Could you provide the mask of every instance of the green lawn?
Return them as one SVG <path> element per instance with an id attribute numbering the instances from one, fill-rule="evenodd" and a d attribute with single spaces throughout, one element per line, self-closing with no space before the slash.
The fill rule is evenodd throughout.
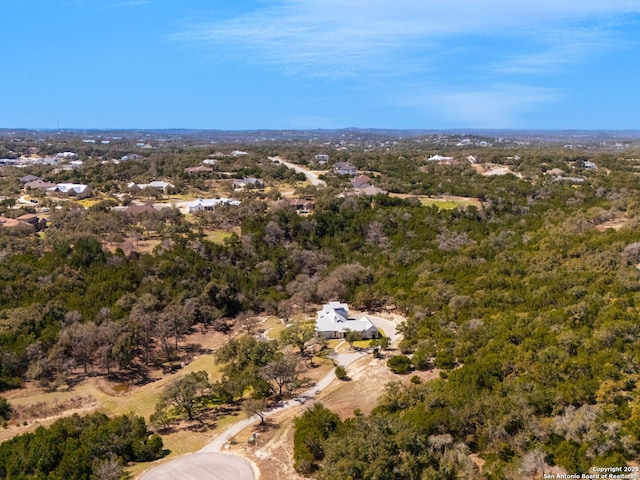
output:
<path id="1" fill-rule="evenodd" d="M 207 234 L 206 239 L 215 243 L 219 244 L 223 244 L 225 239 L 232 237 L 232 233 L 222 230 L 214 230 L 212 231 L 208 231 Z"/>

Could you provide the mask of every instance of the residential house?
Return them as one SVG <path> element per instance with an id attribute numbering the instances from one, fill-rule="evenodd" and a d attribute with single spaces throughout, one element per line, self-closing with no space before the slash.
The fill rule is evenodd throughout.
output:
<path id="1" fill-rule="evenodd" d="M 337 162 L 334 166 L 334 172 L 340 175 L 356 175 L 358 172 L 357 168 L 348 162 Z"/>
<path id="2" fill-rule="evenodd" d="M 299 199 L 289 199 L 288 202 L 290 206 L 294 207 L 296 211 L 302 213 L 306 213 L 314 209 L 314 202 L 310 200 L 303 199 Z"/>
<path id="3" fill-rule="evenodd" d="M 80 199 L 90 197 L 92 194 L 92 188 L 85 184 L 63 183 L 59 183 L 54 186 L 47 189 L 48 192 L 53 193 L 61 193 L 70 196 L 76 197 Z"/>
<path id="4" fill-rule="evenodd" d="M 320 164 L 324 164 L 328 162 L 329 160 L 329 155 L 327 154 L 316 154 L 314 158 L 316 162 L 317 162 Z"/>
<path id="5" fill-rule="evenodd" d="M 367 316 L 363 316 L 358 319 L 353 318 L 349 318 L 349 308 L 347 304 L 336 302 L 330 302 L 322 306 L 322 310 L 318 311 L 315 328 L 318 336 L 329 339 L 332 338 L 344 338 L 349 331 L 360 332 L 365 339 L 377 338 L 380 335 L 378 330 Z"/>
<path id="6" fill-rule="evenodd" d="M 439 155 L 439 153 L 428 158 L 427 161 L 431 162 L 435 161 L 436 162 L 449 162 L 453 160 L 453 157 Z"/>
<path id="7" fill-rule="evenodd" d="M 190 175 L 194 174 L 207 173 L 211 173 L 214 171 L 213 168 L 207 167 L 200 165 L 202 166 L 190 167 L 186 168 L 185 167 L 184 172 L 190 174 Z"/>
<path id="8" fill-rule="evenodd" d="M 69 151 L 65 152 L 55 153 L 55 158 L 67 160 L 73 160 L 77 159 L 77 154 L 73 152 L 67 152 Z"/>
<path id="9" fill-rule="evenodd" d="M 28 182 L 23 185 L 23 189 L 27 194 L 31 190 L 36 190 L 47 191 L 51 188 L 56 187 L 57 184 L 49 182 L 44 181 L 39 179 Z"/>
<path id="10" fill-rule="evenodd" d="M 373 196 L 381 194 L 386 194 L 386 191 L 376 186 L 372 185 L 372 179 L 365 175 L 360 175 L 350 180 L 351 185 L 354 189 L 354 193 L 358 195 Z"/>
<path id="11" fill-rule="evenodd" d="M 37 230 L 33 225 L 27 222 L 21 220 L 0 216 L 0 229 L 7 229 L 14 233 L 23 233 L 27 234 L 29 233 L 33 233 Z"/>
<path id="12" fill-rule="evenodd" d="M 27 223 L 33 226 L 35 231 L 40 231 L 46 228 L 46 220 L 37 216 L 38 215 L 26 213 L 16 218 L 16 220 Z"/>
<path id="13" fill-rule="evenodd" d="M 366 188 L 372 184 L 372 179 L 369 177 L 365 175 L 358 175 L 350 180 L 350 182 L 353 188 L 356 189 Z"/>
<path id="14" fill-rule="evenodd" d="M 40 178 L 34 175 L 25 175 L 27 176 L 20 177 L 19 180 L 22 184 L 24 184 L 38 180 L 40 180 Z"/>
<path id="15" fill-rule="evenodd" d="M 154 214 L 159 211 L 149 203 L 142 205 L 130 203 L 123 212 L 135 217 L 142 214 Z"/>
<path id="16" fill-rule="evenodd" d="M 237 190 L 243 189 L 247 187 L 259 188 L 263 188 L 264 184 L 261 180 L 254 177 L 247 177 L 233 182 L 232 183 L 232 187 Z"/>
<path id="17" fill-rule="evenodd" d="M 129 183 L 126 187 L 131 188 L 136 187 L 142 190 L 149 188 L 151 189 L 164 191 L 162 192 L 166 194 L 175 187 L 173 184 L 163 181 L 153 181 L 147 184 L 137 184 L 134 182 Z"/>
<path id="18" fill-rule="evenodd" d="M 224 204 L 236 206 L 240 205 L 239 201 L 226 198 L 217 198 L 215 199 L 198 199 L 193 202 L 189 202 L 186 207 L 188 213 L 193 213 L 206 210 L 214 210 L 218 206 Z"/>

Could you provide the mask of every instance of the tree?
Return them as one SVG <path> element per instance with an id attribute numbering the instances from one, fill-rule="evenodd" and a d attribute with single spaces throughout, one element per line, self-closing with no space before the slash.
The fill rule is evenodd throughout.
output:
<path id="1" fill-rule="evenodd" d="M 263 398 L 247 398 L 243 403 L 243 409 L 249 418 L 254 415 L 257 415 L 260 419 L 260 424 L 264 424 L 264 411 L 267 407 L 267 401 Z"/>
<path id="2" fill-rule="evenodd" d="M 351 330 L 347 331 L 345 335 L 345 339 L 349 344 L 352 349 L 353 347 L 354 342 L 359 341 L 363 339 L 363 335 L 361 332 L 355 331 L 349 331 Z"/>
<path id="3" fill-rule="evenodd" d="M 169 407 L 173 407 L 178 414 L 183 413 L 187 415 L 188 420 L 193 421 L 197 415 L 197 407 L 205 395 L 209 393 L 210 389 L 207 372 L 203 371 L 199 371 L 190 373 L 174 381 L 167 386 L 162 393 L 161 398 L 156 408 L 157 411 L 163 410 Z"/>
<path id="4" fill-rule="evenodd" d="M 7 421 L 13 416 L 14 410 L 13 408 L 7 399 L 3 397 L 0 397 L 0 418 L 6 421 Z"/>
<path id="5" fill-rule="evenodd" d="M 157 297 L 153 294 L 147 293 L 140 297 L 133 306 L 129 318 L 132 324 L 136 326 L 139 334 L 139 344 L 142 344 L 145 353 L 144 358 L 145 365 L 149 365 L 153 341 L 153 336 L 156 323 L 156 315 L 160 305 Z"/>
<path id="6" fill-rule="evenodd" d="M 345 367 L 341 365 L 337 365 L 334 370 L 336 378 L 340 380 L 344 380 L 347 379 L 347 372 Z"/>
<path id="7" fill-rule="evenodd" d="M 313 324 L 293 324 L 281 332 L 280 338 L 285 344 L 294 346 L 298 349 L 301 356 L 304 356 L 306 348 L 311 345 L 316 336 L 315 328 Z"/>
<path id="8" fill-rule="evenodd" d="M 391 358 L 387 361 L 387 365 L 394 373 L 399 374 L 405 374 L 409 372 L 411 365 L 411 360 L 409 357 L 402 355 L 398 355 Z"/>
<path id="9" fill-rule="evenodd" d="M 298 361 L 296 357 L 291 355 L 284 355 L 279 358 L 271 362 L 264 367 L 262 371 L 267 380 L 274 383 L 277 389 L 276 399 L 281 400 L 284 388 L 294 385 L 297 379 Z"/>
<path id="10" fill-rule="evenodd" d="M 318 468 L 318 462 L 324 458 L 324 441 L 334 432 L 335 432 L 341 423 L 338 415 L 332 412 L 320 403 L 316 403 L 312 408 L 305 411 L 301 417 L 296 417 L 294 421 L 295 428 L 294 437 L 294 466 L 297 471 L 303 474 L 307 474 L 311 473 Z"/>

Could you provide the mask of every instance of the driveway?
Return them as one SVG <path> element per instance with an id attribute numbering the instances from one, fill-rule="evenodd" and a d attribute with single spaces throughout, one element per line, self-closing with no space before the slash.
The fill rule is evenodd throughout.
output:
<path id="1" fill-rule="evenodd" d="M 326 182 L 320 180 L 316 174 L 309 170 L 301 166 L 288 162 L 277 157 L 269 157 L 269 160 L 282 164 L 288 168 L 292 169 L 297 173 L 303 173 L 313 186 L 326 186 Z"/>
<path id="2" fill-rule="evenodd" d="M 196 453 L 180 457 L 149 470 L 139 477 L 139 480 L 254 480 L 261 477 L 256 466 L 242 457 L 225 451 L 224 446 L 233 437 L 250 425 L 257 422 L 257 415 L 236 423 L 223 432 L 214 440 Z M 266 412 L 263 416 L 267 418 L 278 412 L 294 406 L 303 404 L 314 398 L 336 379 L 333 368 L 329 373 L 312 387 L 294 398 L 284 402 L 279 406 Z M 396 324 L 391 321 L 369 315 L 368 318 L 390 338 L 392 345 L 401 336 L 396 333 Z M 330 356 L 336 364 L 346 367 L 368 353 L 363 351 L 344 353 L 334 353 Z"/>
<path id="3" fill-rule="evenodd" d="M 224 446 L 229 440 L 250 425 L 256 422 L 258 417 L 254 416 L 236 423 L 223 432 L 214 440 L 196 453 L 183 456 L 162 464 L 146 472 L 140 476 L 138 480 L 254 480 L 259 477 L 259 471 L 248 461 L 242 457 L 225 451 Z M 336 377 L 333 368 L 329 373 L 311 388 L 299 395 L 266 412 L 264 415 L 266 419 L 278 412 L 306 402 L 316 397 L 319 393 L 330 385 Z M 362 352 L 336 354 L 332 356 L 336 363 L 346 367 L 368 353 Z"/>
<path id="4" fill-rule="evenodd" d="M 251 464 L 240 456 L 220 453 L 208 453 L 199 452 L 187 455 L 165 463 L 146 472 L 138 479 L 143 480 L 254 480 L 255 476 Z"/>

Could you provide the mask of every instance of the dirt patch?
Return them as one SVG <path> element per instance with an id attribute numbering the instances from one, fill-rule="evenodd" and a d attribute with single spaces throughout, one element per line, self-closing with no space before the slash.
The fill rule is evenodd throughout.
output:
<path id="1" fill-rule="evenodd" d="M 500 176 L 508 174 L 511 174 L 521 179 L 523 175 L 518 172 L 514 172 L 510 167 L 506 165 L 496 164 L 491 164 L 489 163 L 485 164 L 477 163 L 472 165 L 472 168 L 479 174 L 485 176 Z"/>
<path id="2" fill-rule="evenodd" d="M 628 223 L 628 219 L 624 218 L 617 218 L 600 224 L 595 227 L 599 232 L 604 232 L 608 229 L 613 229 L 617 231 L 623 227 Z"/>
<path id="3" fill-rule="evenodd" d="M 254 462 L 260 470 L 262 479 L 287 480 L 307 480 L 293 469 L 293 438 L 294 432 L 293 419 L 316 402 L 321 403 L 344 418 L 353 417 L 355 409 L 359 410 L 358 414 L 368 415 L 377 404 L 380 397 L 384 392 L 384 386 L 393 380 L 408 384 L 412 375 L 394 375 L 386 366 L 386 358 L 375 359 L 370 355 L 358 360 L 347 368 L 349 381 L 336 381 L 328 387 L 312 402 L 283 411 L 269 418 L 269 423 L 265 429 L 256 424 L 245 429 L 235 437 L 235 442 L 231 447 L 231 451 L 247 458 Z M 439 377 L 439 371 L 434 370 L 426 372 L 416 372 L 423 382 Z M 258 433 L 255 442 L 248 442 L 254 433 Z"/>

